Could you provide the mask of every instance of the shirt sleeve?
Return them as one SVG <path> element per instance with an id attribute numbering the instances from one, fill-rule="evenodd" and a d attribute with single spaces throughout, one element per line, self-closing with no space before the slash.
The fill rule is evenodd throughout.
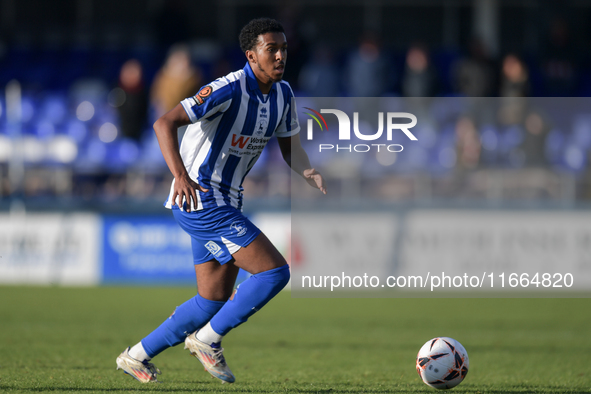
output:
<path id="1" fill-rule="evenodd" d="M 275 132 L 276 136 L 281 138 L 284 137 L 289 137 L 298 134 L 300 130 L 300 127 L 298 118 L 296 102 L 291 87 L 286 83 L 280 83 L 280 88 L 285 99 L 285 108 L 282 115 L 281 121 Z"/>
<path id="2" fill-rule="evenodd" d="M 181 103 L 192 123 L 198 122 L 205 118 L 209 118 L 219 112 L 226 112 L 232 101 L 232 88 L 230 84 L 225 84 L 221 85 L 218 81 L 214 81 L 214 82 L 201 88 L 198 93 L 194 96 L 184 99 Z"/>

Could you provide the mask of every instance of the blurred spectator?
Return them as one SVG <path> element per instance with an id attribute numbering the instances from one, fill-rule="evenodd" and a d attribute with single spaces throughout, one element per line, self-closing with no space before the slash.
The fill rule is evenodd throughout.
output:
<path id="1" fill-rule="evenodd" d="M 148 102 L 147 93 L 143 81 L 143 70 L 141 64 L 135 59 L 130 59 L 124 63 L 120 70 L 119 81 L 119 86 L 111 91 L 108 98 L 111 105 L 118 108 L 121 128 L 123 135 L 134 140 L 140 140 L 145 123 L 147 119 L 147 112 Z"/>
<path id="2" fill-rule="evenodd" d="M 500 97 L 502 97 L 499 101 L 500 106 L 498 119 L 501 125 L 510 125 L 523 124 L 528 106 L 528 100 L 525 98 L 529 96 L 529 74 L 526 66 L 520 58 L 514 54 L 507 54 L 503 59 L 501 70 L 501 77 L 499 93 Z"/>
<path id="3" fill-rule="evenodd" d="M 390 84 L 391 77 L 383 51 L 377 39 L 372 34 L 365 34 L 357 48 L 351 53 L 348 59 L 345 71 L 345 82 L 349 95 L 356 97 L 378 97 L 387 92 Z"/>
<path id="4" fill-rule="evenodd" d="M 477 167 L 480 161 L 481 147 L 480 137 L 474 121 L 470 118 L 465 116 L 459 118 L 456 124 L 456 168 L 464 170 L 467 169 L 473 169 Z"/>
<path id="5" fill-rule="evenodd" d="M 502 97 L 525 97 L 529 96 L 529 74 L 526 66 L 518 56 L 514 54 L 509 54 L 504 57 L 502 64 L 500 89 L 499 94 Z"/>
<path id="6" fill-rule="evenodd" d="M 171 49 L 164 65 L 157 73 L 153 82 L 150 94 L 151 102 L 156 111 L 156 117 L 159 117 L 173 108 L 184 99 L 196 94 L 202 83 L 202 75 L 200 70 L 192 65 L 189 51 L 187 47 L 183 45 L 178 45 Z"/>
<path id="7" fill-rule="evenodd" d="M 428 53 L 425 47 L 419 44 L 415 44 L 409 48 L 406 57 L 404 72 L 402 78 L 402 95 L 406 97 L 434 97 L 438 92 L 438 82 L 436 73 L 431 65 Z"/>
<path id="8" fill-rule="evenodd" d="M 525 157 L 525 166 L 532 167 L 542 167 L 547 164 L 545 151 L 546 139 L 549 129 L 548 125 L 540 114 L 536 111 L 532 111 L 525 117 L 524 124 L 526 132 L 522 147 Z"/>
<path id="9" fill-rule="evenodd" d="M 312 57 L 309 62 L 304 65 L 299 75 L 299 87 L 307 94 L 313 97 L 336 97 L 339 93 L 339 81 L 338 76 L 339 72 L 337 67 L 334 62 L 334 57 L 330 47 L 322 44 L 317 46 L 314 50 Z"/>
<path id="10" fill-rule="evenodd" d="M 548 126 L 539 113 L 531 110 L 528 97 L 530 88 L 529 79 L 529 73 L 527 67 L 521 59 L 516 54 L 508 54 L 503 58 L 499 96 L 501 96 L 498 122 L 504 126 L 518 125 L 520 130 L 524 130 L 522 142 L 516 152 L 523 158 L 522 164 L 527 167 L 542 167 L 547 164 L 545 152 L 546 136 L 548 132 Z"/>
<path id="11" fill-rule="evenodd" d="M 493 93 L 494 79 L 494 69 L 493 62 L 490 60 L 487 49 L 483 41 L 479 39 L 473 39 L 469 47 L 469 56 L 461 59 L 453 66 L 453 78 L 456 91 L 461 94 L 470 97 L 488 97 Z"/>
<path id="12" fill-rule="evenodd" d="M 545 46 L 546 53 L 543 55 L 542 68 L 545 92 L 546 96 L 559 97 L 567 97 L 571 96 L 575 93 L 576 83 L 576 75 L 577 67 L 575 57 L 576 50 L 571 43 L 567 24 L 565 20 L 561 18 L 555 18 L 551 25 L 548 42 Z"/>

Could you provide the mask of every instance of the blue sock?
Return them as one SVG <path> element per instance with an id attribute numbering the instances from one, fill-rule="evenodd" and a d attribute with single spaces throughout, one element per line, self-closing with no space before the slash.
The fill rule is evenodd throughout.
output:
<path id="1" fill-rule="evenodd" d="M 226 301 L 214 301 L 205 299 L 198 294 L 196 296 L 177 307 L 173 314 L 166 320 L 155 330 L 143 339 L 141 341 L 146 353 L 152 358 L 167 348 L 174 346 L 184 341 L 187 335 L 195 331 L 203 326 L 222 308 Z"/>
<path id="2" fill-rule="evenodd" d="M 288 264 L 278 268 L 253 275 L 239 285 L 233 299 L 228 301 L 210 321 L 211 326 L 214 331 L 221 335 L 225 335 L 232 329 L 245 322 L 253 314 L 261 308 L 280 291 L 282 290 L 289 281 L 290 277 L 290 273 Z"/>

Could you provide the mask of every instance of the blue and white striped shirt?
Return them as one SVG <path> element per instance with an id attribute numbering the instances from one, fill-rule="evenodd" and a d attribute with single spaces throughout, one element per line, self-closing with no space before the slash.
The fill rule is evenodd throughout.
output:
<path id="1" fill-rule="evenodd" d="M 243 69 L 229 74 L 212 82 L 204 87 L 193 97 L 187 98 L 181 102 L 192 123 L 187 128 L 180 147 L 180 154 L 190 177 L 209 191 L 204 193 L 197 191 L 198 204 L 192 204 L 191 211 L 226 205 L 242 210 L 242 182 L 257 160 L 269 140 L 274 134 L 278 137 L 288 137 L 297 134 L 300 129 L 292 90 L 288 83 L 284 81 L 273 84 L 269 94 L 264 97 L 260 90 L 252 69 L 248 63 Z M 169 196 L 164 205 L 168 208 L 172 208 L 173 181 Z"/>

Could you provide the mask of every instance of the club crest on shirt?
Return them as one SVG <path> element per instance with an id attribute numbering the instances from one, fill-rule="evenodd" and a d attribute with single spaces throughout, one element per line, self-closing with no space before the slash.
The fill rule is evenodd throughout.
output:
<path id="1" fill-rule="evenodd" d="M 194 96 L 194 99 L 197 105 L 202 105 L 205 101 L 211 94 L 213 90 L 211 86 L 207 86 L 203 87 L 198 93 L 198 94 Z"/>
<path id="2" fill-rule="evenodd" d="M 261 136 L 266 131 L 267 127 L 267 120 L 263 119 L 259 119 L 259 120 L 255 129 L 255 133 L 257 136 Z"/>

